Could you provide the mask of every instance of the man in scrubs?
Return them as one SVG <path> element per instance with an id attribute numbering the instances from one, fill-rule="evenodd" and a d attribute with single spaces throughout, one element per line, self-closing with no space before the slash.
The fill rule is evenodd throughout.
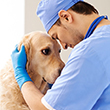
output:
<path id="1" fill-rule="evenodd" d="M 15 78 L 19 85 L 22 93 L 27 103 L 31 110 L 88 110 L 110 110 L 110 22 L 106 16 L 100 16 L 95 8 L 89 4 L 81 0 L 42 0 L 39 4 L 37 10 L 37 14 L 41 20 L 48 34 L 55 40 L 59 40 L 63 48 L 66 49 L 69 47 L 73 48 L 73 49 L 63 70 L 61 74 L 56 81 L 50 90 L 44 95 L 37 89 L 25 70 L 26 60 L 27 62 L 24 45 L 21 50 L 22 51 L 18 51 L 17 48 L 13 51 L 11 56 L 12 58 L 13 66 L 15 74 Z"/>

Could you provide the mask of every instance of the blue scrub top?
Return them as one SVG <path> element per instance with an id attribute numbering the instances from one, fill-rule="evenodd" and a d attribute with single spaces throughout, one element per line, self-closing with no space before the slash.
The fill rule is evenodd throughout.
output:
<path id="1" fill-rule="evenodd" d="M 82 41 L 74 47 L 64 68 L 62 72 L 60 77 L 56 80 L 55 84 L 51 87 L 53 88 L 49 90 L 48 91 L 44 97 L 43 97 L 48 104 L 52 107 L 57 110 L 110 110 L 110 25 L 106 25 L 96 29 L 90 37 Z"/>

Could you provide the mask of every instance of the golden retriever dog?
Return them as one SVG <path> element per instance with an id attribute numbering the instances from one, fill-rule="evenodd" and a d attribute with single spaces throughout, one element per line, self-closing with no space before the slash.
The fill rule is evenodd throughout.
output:
<path id="1" fill-rule="evenodd" d="M 24 36 L 22 40 L 18 46 L 18 50 L 20 50 L 21 45 L 24 44 L 26 53 L 27 55 L 27 60 L 26 69 L 29 75 L 36 86 L 44 95 L 49 88 L 48 85 L 48 83 L 53 84 L 55 81 L 59 76 L 64 66 L 64 64 L 60 57 L 60 46 L 57 41 L 52 39 L 49 35 L 43 32 L 40 32 L 36 31 L 38 32 L 34 32 L 27 34 L 29 35 Z M 14 73 L 11 61 L 10 59 L 8 63 L 7 61 L 7 65 L 1 70 L 0 75 L 0 110 L 29 110 L 29 109 L 23 98 L 22 93 L 21 95 L 20 89 L 14 77 Z"/>

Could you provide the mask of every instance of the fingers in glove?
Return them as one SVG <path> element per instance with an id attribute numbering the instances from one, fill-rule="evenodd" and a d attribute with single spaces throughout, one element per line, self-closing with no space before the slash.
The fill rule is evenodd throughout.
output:
<path id="1" fill-rule="evenodd" d="M 20 52 L 25 52 L 25 47 L 22 43 L 21 47 Z"/>

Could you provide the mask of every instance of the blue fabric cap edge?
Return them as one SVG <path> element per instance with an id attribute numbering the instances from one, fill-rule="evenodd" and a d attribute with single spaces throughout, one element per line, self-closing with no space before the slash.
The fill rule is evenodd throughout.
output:
<path id="1" fill-rule="evenodd" d="M 43 25 L 46 31 L 48 32 L 50 29 L 59 18 L 58 13 L 60 10 L 67 10 L 72 6 L 78 2 L 80 1 L 84 1 L 82 0 L 67 0 L 69 1 L 65 0 L 53 0 L 55 1 L 51 0 L 42 0 L 39 4 L 37 10 L 37 12 L 36 12 L 38 16 L 42 22 Z"/>

